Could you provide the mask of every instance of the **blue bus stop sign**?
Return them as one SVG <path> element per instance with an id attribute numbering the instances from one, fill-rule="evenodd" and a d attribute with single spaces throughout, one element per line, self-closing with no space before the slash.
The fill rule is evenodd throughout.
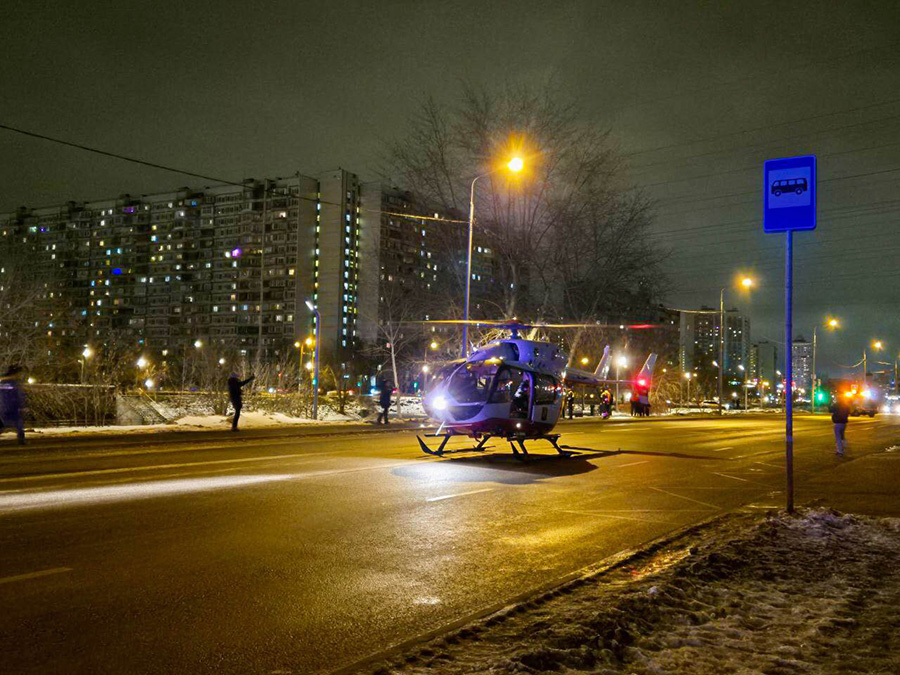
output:
<path id="1" fill-rule="evenodd" d="M 764 164 L 764 232 L 784 232 L 796 230 L 814 230 L 816 226 L 816 194 L 817 190 L 816 159 L 814 155 L 767 160 Z"/>

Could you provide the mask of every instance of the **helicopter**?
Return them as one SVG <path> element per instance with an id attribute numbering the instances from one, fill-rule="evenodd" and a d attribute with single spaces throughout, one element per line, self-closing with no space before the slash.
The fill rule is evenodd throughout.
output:
<path id="1" fill-rule="evenodd" d="M 519 332 L 534 328 L 554 329 L 599 326 L 594 324 L 531 324 L 476 321 L 471 323 L 510 331 L 510 337 L 493 341 L 475 350 L 465 358 L 450 362 L 437 372 L 423 403 L 426 414 L 440 423 L 438 429 L 426 438 L 441 438 L 439 446 L 432 450 L 421 436 L 417 436 L 422 452 L 440 457 L 447 452 L 482 451 L 492 437 L 506 440 L 517 458 L 527 457 L 526 441 L 541 440 L 548 441 L 561 456 L 571 456 L 559 444 L 560 433 L 553 433 L 562 409 L 564 384 L 598 385 L 617 382 L 607 379 L 610 363 L 610 351 L 607 345 L 594 372 L 567 367 L 568 357 L 559 346 L 550 342 L 521 338 Z M 649 388 L 657 355 L 651 352 L 633 383 L 640 388 Z M 453 436 L 469 436 L 476 441 L 475 448 L 449 451 L 444 448 Z M 633 324 L 630 329 L 654 328 L 649 324 Z M 439 321 L 431 323 L 461 323 L 456 321 Z"/>

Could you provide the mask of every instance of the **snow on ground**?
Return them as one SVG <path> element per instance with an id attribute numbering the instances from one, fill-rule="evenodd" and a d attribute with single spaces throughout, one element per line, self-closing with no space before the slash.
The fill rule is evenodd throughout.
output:
<path id="1" fill-rule="evenodd" d="M 568 673 L 632 674 L 685 673 L 707 675 L 726 673 L 899 673 L 900 665 L 900 520 L 855 517 L 826 510 L 811 510 L 794 517 L 743 515 L 700 529 L 601 574 L 582 579 L 434 641 L 389 663 L 371 668 L 378 673 Z"/>

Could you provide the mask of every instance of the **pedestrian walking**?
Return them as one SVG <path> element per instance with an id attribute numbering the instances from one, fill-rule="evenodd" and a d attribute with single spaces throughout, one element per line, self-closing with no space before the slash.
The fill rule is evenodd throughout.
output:
<path id="1" fill-rule="evenodd" d="M 388 380 L 383 380 L 379 395 L 379 406 L 381 409 L 377 419 L 376 424 L 381 424 L 382 420 L 385 425 L 389 424 L 388 416 L 389 410 L 391 404 L 392 392 L 393 387 L 392 382 Z"/>
<path id="2" fill-rule="evenodd" d="M 573 389 L 568 389 L 565 394 L 568 417 L 570 420 L 574 418 L 574 403 L 575 395 Z"/>
<path id="3" fill-rule="evenodd" d="M 242 407 L 242 388 L 254 380 L 255 376 L 251 375 L 248 379 L 241 381 L 236 373 L 232 373 L 227 382 L 230 402 L 234 410 L 234 414 L 232 424 L 232 431 L 237 433 L 240 415 Z"/>
<path id="4" fill-rule="evenodd" d="M 22 411 L 24 404 L 24 393 L 20 378 L 21 370 L 19 366 L 11 365 L 0 380 L 0 421 L 2 421 L 2 427 L 15 427 L 19 444 L 25 444 L 24 425 Z"/>
<path id="5" fill-rule="evenodd" d="M 845 432 L 847 424 L 849 420 L 850 410 L 849 406 L 842 398 L 838 398 L 830 409 L 832 413 L 832 421 L 834 425 L 834 432 L 836 444 L 836 449 L 835 454 L 839 457 L 843 457 L 846 444 L 845 441 Z"/>

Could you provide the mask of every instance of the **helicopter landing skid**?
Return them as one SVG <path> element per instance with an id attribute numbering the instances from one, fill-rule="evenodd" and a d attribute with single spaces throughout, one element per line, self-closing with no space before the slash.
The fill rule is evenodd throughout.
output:
<path id="1" fill-rule="evenodd" d="M 507 439 L 515 457 L 523 460 L 527 458 L 529 454 L 525 446 L 525 438 L 508 437 Z M 558 441 L 560 434 L 553 434 L 542 436 L 535 440 L 546 440 L 553 446 L 562 457 L 571 457 L 574 453 L 563 449 L 559 446 Z M 518 450 L 516 446 L 518 444 Z"/>
<path id="2" fill-rule="evenodd" d="M 423 441 L 422 437 L 417 436 L 420 447 L 426 454 L 437 456 L 443 456 L 447 454 L 463 452 L 484 451 L 484 447 L 490 437 L 485 435 L 479 439 L 477 445 L 473 448 L 462 448 L 454 450 L 444 450 L 445 447 L 451 436 L 456 434 L 428 434 L 426 437 L 442 439 L 437 449 L 432 449 Z"/>

